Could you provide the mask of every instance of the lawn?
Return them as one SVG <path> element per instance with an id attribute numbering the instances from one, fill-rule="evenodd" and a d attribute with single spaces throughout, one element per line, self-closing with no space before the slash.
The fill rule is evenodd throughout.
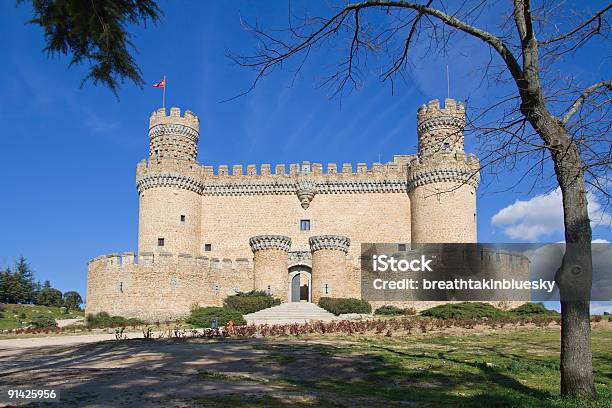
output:
<path id="1" fill-rule="evenodd" d="M 85 316 L 83 311 L 68 310 L 68 314 L 62 314 L 59 307 L 53 307 L 25 304 L 0 304 L 0 314 L 4 317 L 0 317 L 0 329 L 8 329 L 21 327 L 19 321 L 27 322 L 34 316 L 39 314 L 48 315 L 56 319 L 71 319 Z"/>
<path id="2" fill-rule="evenodd" d="M 273 393 L 260 395 L 246 401 L 238 395 L 227 395 L 218 399 L 202 398 L 196 401 L 203 406 L 213 406 L 217 403 L 230 404 L 235 407 L 250 406 L 370 406 L 485 407 L 612 407 L 612 333 L 609 329 L 593 331 L 593 348 L 597 387 L 601 399 L 596 404 L 559 398 L 559 331 L 552 329 L 521 331 L 462 336 L 438 335 L 431 337 L 337 337 L 326 343 L 297 343 L 272 340 L 258 346 L 261 351 L 269 353 L 269 358 L 283 365 L 282 375 L 270 378 L 254 376 L 248 372 L 225 374 L 217 371 L 203 373 L 201 378 L 223 378 L 232 382 L 259 382 L 281 386 L 292 394 L 283 400 Z M 347 357 L 353 361 L 350 366 L 341 364 Z M 329 363 L 336 360 L 338 364 Z"/>

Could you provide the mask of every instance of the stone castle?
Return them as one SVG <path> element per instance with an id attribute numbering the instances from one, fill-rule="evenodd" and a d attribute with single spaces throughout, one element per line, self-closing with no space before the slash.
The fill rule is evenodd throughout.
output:
<path id="1" fill-rule="evenodd" d="M 452 99 L 446 99 L 443 108 L 436 99 L 420 107 L 417 114 L 418 154 L 394 155 L 389 163 L 328 165 L 306 162 L 288 165 L 277 164 L 272 171 L 271 164 L 241 166 L 207 166 L 196 161 L 200 121 L 192 112 L 171 108 L 169 116 L 164 108 L 151 113 L 149 127 L 149 158 L 137 164 L 136 185 L 139 196 L 138 253 L 111 254 L 94 258 L 88 263 L 86 313 L 105 311 L 111 314 L 150 320 L 168 320 L 185 316 L 193 305 L 220 305 L 227 295 L 254 290 L 266 291 L 284 302 L 307 301 L 316 302 L 322 297 L 361 297 L 360 243 L 397 243 L 399 252 L 414 243 L 433 243 L 476 242 L 476 191 L 479 181 L 479 162 L 476 156 L 464 153 L 465 106 Z"/>

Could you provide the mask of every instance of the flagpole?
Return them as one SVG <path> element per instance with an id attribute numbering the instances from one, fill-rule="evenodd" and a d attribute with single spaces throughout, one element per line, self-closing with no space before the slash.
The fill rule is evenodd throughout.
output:
<path id="1" fill-rule="evenodd" d="M 167 86 L 166 80 L 166 76 L 164 75 L 163 81 L 164 83 L 162 101 L 162 107 L 165 108 L 165 100 L 166 84 Z"/>

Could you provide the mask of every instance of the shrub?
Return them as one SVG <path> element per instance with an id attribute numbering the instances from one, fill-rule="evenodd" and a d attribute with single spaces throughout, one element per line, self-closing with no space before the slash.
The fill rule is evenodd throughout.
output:
<path id="1" fill-rule="evenodd" d="M 192 310 L 189 316 L 186 320 L 187 323 L 199 328 L 210 328 L 212 319 L 217 319 L 218 327 L 227 325 L 231 319 L 235 325 L 243 325 L 247 323 L 239 311 L 226 309 L 221 307 L 199 307 Z"/>
<path id="2" fill-rule="evenodd" d="M 280 304 L 280 299 L 276 299 L 262 291 L 250 291 L 252 292 L 238 293 L 237 295 L 229 296 L 224 300 L 224 308 L 237 311 L 244 315 L 245 314 L 253 313 L 258 311 L 264 309 Z"/>
<path id="3" fill-rule="evenodd" d="M 4 312 L 3 314 L 0 310 L 0 319 L 3 319 L 5 317 Z"/>
<path id="4" fill-rule="evenodd" d="M 46 315 L 35 315 L 30 322 L 31 325 L 36 328 L 48 328 L 57 327 L 57 324 L 54 318 L 51 317 Z"/>
<path id="5" fill-rule="evenodd" d="M 372 310 L 371 305 L 366 301 L 353 298 L 336 298 L 322 297 L 319 301 L 319 306 L 335 315 L 350 313 L 369 314 Z"/>
<path id="6" fill-rule="evenodd" d="M 443 319 L 468 319 L 488 317 L 500 317 L 504 315 L 504 312 L 487 303 L 475 302 L 461 302 L 463 303 L 451 304 L 447 304 L 439 305 L 421 312 L 421 315 Z"/>
<path id="7" fill-rule="evenodd" d="M 88 314 L 85 319 L 86 325 L 91 328 L 111 328 L 118 327 L 135 326 L 144 323 L 140 320 L 135 318 L 126 318 L 119 316 L 111 316 L 106 312 L 100 312 L 96 314 Z"/>
<path id="8" fill-rule="evenodd" d="M 389 316 L 408 315 L 413 315 L 417 312 L 412 308 L 408 308 L 404 309 L 391 305 L 385 305 L 375 310 L 374 314 L 377 315 Z"/>
<path id="9" fill-rule="evenodd" d="M 555 316 L 559 315 L 558 311 L 546 309 L 542 303 L 526 303 L 511 310 L 509 313 L 513 315 L 521 316 L 540 315 Z"/>
<path id="10" fill-rule="evenodd" d="M 26 317 L 26 316 L 25 312 L 19 312 L 21 313 L 17 313 L 19 314 L 17 315 L 19 319 L 25 319 Z"/>

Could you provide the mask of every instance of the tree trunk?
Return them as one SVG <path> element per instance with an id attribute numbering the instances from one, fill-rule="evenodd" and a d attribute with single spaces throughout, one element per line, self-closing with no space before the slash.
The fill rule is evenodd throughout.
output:
<path id="1" fill-rule="evenodd" d="M 592 280 L 591 228 L 587 208 L 587 198 L 576 145 L 571 144 L 565 154 L 561 154 L 560 164 L 555 158 L 555 167 L 562 167 L 557 173 L 563 197 L 566 248 L 561 268 L 557 273 L 556 280 L 560 290 L 562 319 L 561 334 L 561 395 L 585 398 L 596 398 L 593 375 L 590 324 L 590 295 Z"/>
<path id="2" fill-rule="evenodd" d="M 561 381 L 561 395 L 590 399 L 598 397 L 594 386 L 590 325 L 590 295 L 592 283 L 592 262 L 591 245 L 592 233 L 588 212 L 588 204 L 581 159 L 579 150 L 569 134 L 561 124 L 547 109 L 540 93 L 525 91 L 529 87 L 524 87 L 522 96 L 523 104 L 520 109 L 549 148 L 554 165 L 555 173 L 562 193 L 565 233 L 565 251 L 561 266 L 556 273 L 555 280 L 560 290 L 562 315 L 560 361 Z M 537 83 L 537 78 L 532 78 L 532 83 Z"/>

